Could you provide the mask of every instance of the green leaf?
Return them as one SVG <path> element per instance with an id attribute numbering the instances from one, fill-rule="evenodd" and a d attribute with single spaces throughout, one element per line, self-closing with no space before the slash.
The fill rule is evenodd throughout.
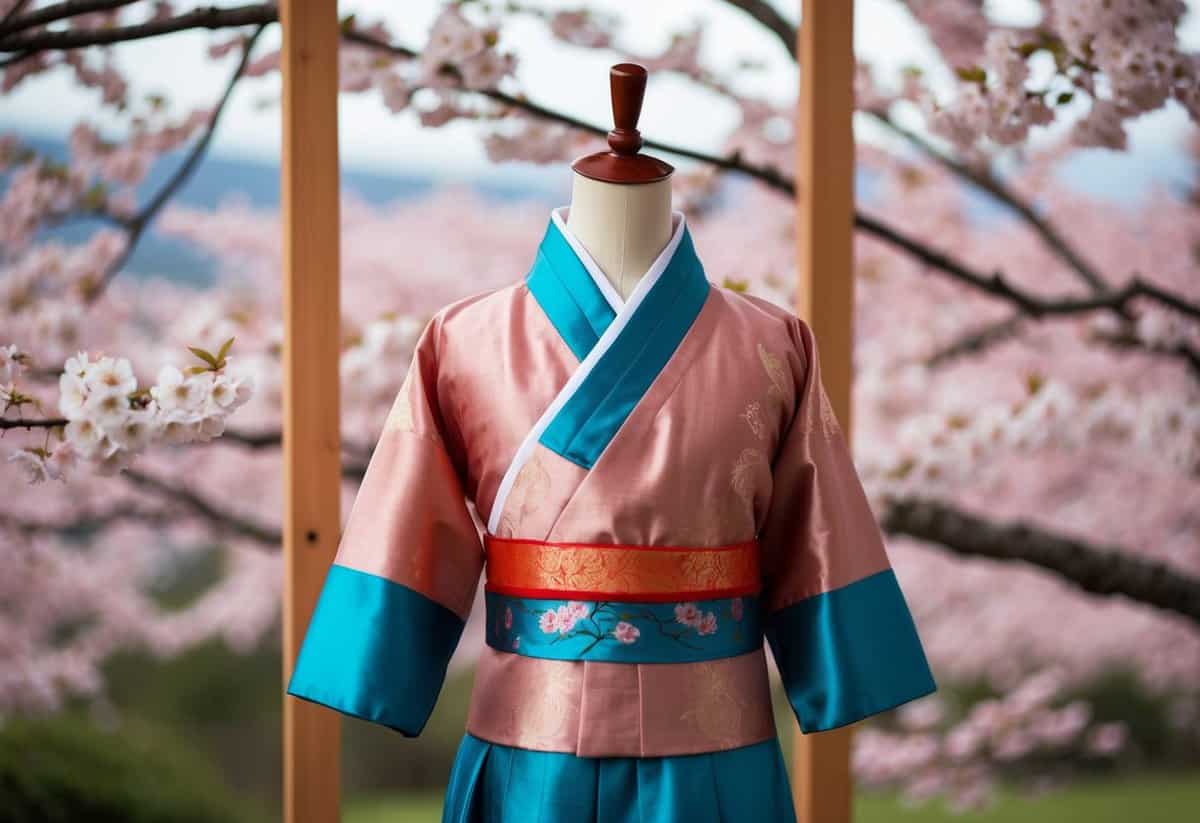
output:
<path id="1" fill-rule="evenodd" d="M 214 368 L 219 368 L 217 360 L 212 354 L 205 350 L 197 347 L 188 346 L 188 349 L 197 357 L 207 363 Z"/>
<path id="2" fill-rule="evenodd" d="M 234 341 L 235 337 L 231 337 L 226 341 L 224 342 L 217 353 L 216 358 L 223 367 L 227 355 Z"/>
<path id="3" fill-rule="evenodd" d="M 342 17 L 339 23 L 340 29 L 342 33 L 347 33 L 354 30 L 356 19 L 356 14 L 352 13 Z"/>
<path id="4" fill-rule="evenodd" d="M 1063 105 L 1072 101 L 1074 97 L 1074 92 L 1061 92 L 1056 99 L 1056 104 Z"/>
<path id="5" fill-rule="evenodd" d="M 982 84 L 986 82 L 987 76 L 986 71 L 982 68 L 978 66 L 960 67 L 955 69 L 956 75 L 962 80 L 966 82 L 974 82 Z"/>

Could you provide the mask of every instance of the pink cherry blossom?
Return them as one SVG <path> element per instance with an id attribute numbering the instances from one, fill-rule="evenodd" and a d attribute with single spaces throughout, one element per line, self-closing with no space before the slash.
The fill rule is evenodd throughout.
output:
<path id="1" fill-rule="evenodd" d="M 625 621 L 619 621 L 613 631 L 613 636 L 620 642 L 627 645 L 632 644 L 640 637 L 640 630 L 634 625 Z"/>
<path id="2" fill-rule="evenodd" d="M 684 602 L 676 605 L 674 609 L 676 622 L 685 625 L 693 627 L 697 626 L 703 618 L 703 613 L 695 602 Z"/>
<path id="3" fill-rule="evenodd" d="M 707 612 L 695 626 L 699 635 L 703 636 L 715 634 L 718 627 L 716 616 L 714 612 Z"/>
<path id="4" fill-rule="evenodd" d="M 565 634 L 573 629 L 578 621 L 580 616 L 573 608 L 566 604 L 559 606 L 556 610 L 556 621 L 559 633 Z"/>
<path id="5" fill-rule="evenodd" d="M 504 615 L 504 625 L 505 629 L 511 629 L 513 624 L 513 613 L 511 607 L 506 607 Z"/>
<path id="6" fill-rule="evenodd" d="M 744 615 L 744 606 L 742 598 L 738 597 L 733 599 L 730 607 L 731 611 L 731 615 L 735 621 L 741 621 Z"/>
<path id="7" fill-rule="evenodd" d="M 539 626 L 542 632 L 549 634 L 556 633 L 561 630 L 558 614 L 553 610 L 548 610 L 539 617 Z"/>

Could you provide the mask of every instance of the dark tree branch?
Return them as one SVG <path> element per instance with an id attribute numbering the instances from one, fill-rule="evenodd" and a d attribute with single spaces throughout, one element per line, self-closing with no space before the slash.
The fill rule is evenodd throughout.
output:
<path id="1" fill-rule="evenodd" d="M 27 4 L 23 2 L 17 4 L 0 24 L 0 40 L 18 32 L 48 24 L 79 15 L 103 11 L 111 11 L 140 1 L 138 0 L 63 0 L 65 1 L 44 6 L 18 16 L 17 12 Z"/>
<path id="2" fill-rule="evenodd" d="M 736 7 L 761 24 L 778 39 L 792 59 L 797 59 L 797 44 L 798 32 L 797 27 L 784 17 L 766 0 L 725 0 L 728 4 Z"/>
<path id="3" fill-rule="evenodd" d="M 1096 292 L 1104 292 L 1108 287 L 1106 281 L 1091 265 L 1087 263 L 1062 235 L 1027 202 L 1021 198 L 1000 180 L 988 173 L 982 173 L 957 160 L 945 155 L 921 136 L 899 125 L 883 111 L 869 110 L 865 112 L 881 125 L 903 138 L 916 147 L 925 155 L 949 171 L 987 194 L 1022 218 L 1052 252 L 1062 259 L 1081 280 Z"/>
<path id="4" fill-rule="evenodd" d="M 28 4 L 29 0 L 17 0 L 9 9 L 0 20 L 0 34 L 6 29 L 10 23 Z"/>
<path id="5" fill-rule="evenodd" d="M 128 481 L 140 489 L 147 490 L 181 505 L 192 513 L 199 516 L 232 533 L 249 538 L 261 544 L 278 547 L 282 539 L 281 531 L 273 526 L 263 524 L 220 509 L 216 504 L 205 499 L 196 492 L 134 469 L 126 469 L 121 473 Z"/>
<path id="6" fill-rule="evenodd" d="M 925 363 L 928 368 L 937 368 L 951 361 L 965 356 L 978 354 L 992 345 L 1016 336 L 1024 319 L 1019 313 L 1005 319 L 991 323 L 965 334 L 950 344 L 943 347 L 926 359 Z"/>
<path id="7" fill-rule="evenodd" d="M 882 528 L 892 534 L 902 534 L 936 544 L 958 555 L 1029 564 L 1050 571 L 1084 591 L 1100 595 L 1121 595 L 1137 602 L 1180 615 L 1200 625 L 1200 579 L 1186 575 L 1158 562 L 1139 558 L 1115 548 L 1091 546 L 1080 540 L 1044 531 L 1021 522 L 998 524 L 934 501 L 904 500 L 890 504 L 882 520 Z"/>
<path id="8" fill-rule="evenodd" d="M 99 280 L 86 293 L 87 302 L 94 302 L 104 291 L 132 255 L 142 236 L 164 206 L 186 182 L 205 155 L 233 91 L 244 73 L 254 46 L 266 26 L 260 25 L 246 40 L 239 63 L 230 78 L 213 112 L 205 131 L 192 147 L 185 160 L 156 194 L 127 224 L 128 235 L 124 250 L 106 269 Z"/>
<path id="9" fill-rule="evenodd" d="M 1200 319 L 1200 305 L 1191 304 L 1182 297 L 1143 280 L 1136 275 L 1122 287 L 1087 296 L 1056 299 L 1041 298 L 1011 285 L 1000 272 L 985 275 L 914 239 L 872 217 L 858 213 L 855 220 L 856 226 L 900 249 L 934 269 L 977 291 L 1008 302 L 1030 317 L 1039 318 L 1080 314 L 1100 310 L 1108 310 L 1124 317 L 1130 303 L 1138 298 L 1152 299 L 1195 320 Z M 1200 352 L 1184 344 L 1179 344 L 1179 355 L 1189 366 L 1196 376 L 1200 377 Z"/>
<path id="10" fill-rule="evenodd" d="M 14 53 L 18 58 L 45 50 L 66 50 L 138 40 L 191 29 L 217 29 L 253 25 L 264 25 L 278 21 L 278 11 L 274 2 L 226 8 L 212 6 L 196 8 L 175 17 L 130 25 L 107 28 L 44 31 L 0 37 L 0 52 Z"/>
<path id="11" fill-rule="evenodd" d="M 62 535 L 86 535 L 125 521 L 138 521 L 154 525 L 165 525 L 175 520 L 176 514 L 164 509 L 149 509 L 130 503 L 121 503 L 101 512 L 86 512 L 64 522 L 54 522 L 42 520 L 28 520 L 0 514 L 0 529 L 7 529 L 27 535 L 53 534 Z"/>
<path id="12" fill-rule="evenodd" d="M 69 421 L 63 418 L 46 418 L 42 419 L 20 418 L 9 418 L 11 419 L 0 418 L 0 431 L 12 429 L 24 429 L 28 430 L 54 428 L 65 426 Z"/>

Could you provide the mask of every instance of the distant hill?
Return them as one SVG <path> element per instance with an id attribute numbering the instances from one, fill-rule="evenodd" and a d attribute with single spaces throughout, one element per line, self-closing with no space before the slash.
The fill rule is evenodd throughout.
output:
<path id="1" fill-rule="evenodd" d="M 1123 153 L 1095 150 L 1076 153 L 1059 173 L 1067 184 L 1100 198 L 1129 203 L 1146 194 L 1154 183 L 1182 190 L 1195 173 L 1188 155 L 1164 150 Z M 279 165 L 250 159 L 209 154 L 176 197 L 178 203 L 210 209 L 235 193 L 260 209 L 279 206 Z M 133 274 L 165 274 L 184 282 L 205 285 L 213 279 L 214 261 L 187 244 L 150 231 L 142 240 L 127 266 Z M 434 175 L 392 174 L 342 169 L 342 186 L 367 202 L 377 204 L 420 198 L 442 183 Z M 558 196 L 532 174 L 528 183 L 473 182 L 469 185 L 483 196 L 501 201 L 534 200 L 558 206 Z M 178 152 L 155 165 L 141 191 L 155 191 L 181 163 L 183 152 Z M 984 195 L 971 195 L 968 200 L 971 213 L 979 220 L 997 219 L 1005 213 Z M 66 158 L 67 148 L 64 140 L 38 137 L 22 137 L 28 145 L 54 158 Z M 95 229 L 95 222 L 83 221 L 52 230 L 49 235 L 77 243 Z M 868 204 L 876 187 L 874 175 L 861 169 L 857 181 L 857 197 Z"/>
<path id="2" fill-rule="evenodd" d="M 211 154 L 206 156 L 173 201 L 198 208 L 214 208 L 229 196 L 238 195 L 257 208 L 278 208 L 280 196 L 279 168 L 277 164 Z M 210 283 L 214 272 L 214 261 L 188 244 L 156 233 L 151 229 L 139 244 L 128 264 L 129 272 L 140 275 L 169 273 L 172 278 L 198 285 Z M 342 186 L 365 201 L 378 204 L 419 198 L 430 193 L 439 183 L 433 176 L 392 175 L 343 169 Z M 470 186 L 484 197 L 504 201 L 534 199 L 552 203 L 556 198 L 543 187 L 482 181 Z M 163 185 L 183 160 L 184 152 L 177 152 L 156 164 L 139 190 L 140 201 Z M 97 228 L 98 221 L 78 221 L 47 232 L 47 236 L 61 238 L 68 242 L 79 242 Z M 25 143 L 39 152 L 56 159 L 65 160 L 68 148 L 64 141 L 41 138 L 23 138 Z M 4 176 L 0 174 L 0 187 L 4 186 Z"/>

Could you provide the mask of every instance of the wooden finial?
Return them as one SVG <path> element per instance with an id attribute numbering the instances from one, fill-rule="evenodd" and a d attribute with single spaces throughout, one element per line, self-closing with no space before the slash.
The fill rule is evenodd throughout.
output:
<path id="1" fill-rule="evenodd" d="M 637 124 L 640 117 L 647 81 L 647 72 L 644 67 L 631 63 L 621 63 L 613 66 L 610 71 L 610 80 L 613 116 L 615 127 L 608 135 L 608 143 L 612 151 L 621 156 L 636 155 L 643 143 Z"/>
<path id="2" fill-rule="evenodd" d="M 647 72 L 644 67 L 633 63 L 620 63 L 610 69 L 610 83 L 614 128 L 607 136 L 610 151 L 593 154 L 576 161 L 572 167 L 577 173 L 595 180 L 621 184 L 631 184 L 655 182 L 669 177 L 674 171 L 672 166 L 656 158 L 639 153 L 643 143 L 637 124 L 640 116 L 647 83 Z"/>

